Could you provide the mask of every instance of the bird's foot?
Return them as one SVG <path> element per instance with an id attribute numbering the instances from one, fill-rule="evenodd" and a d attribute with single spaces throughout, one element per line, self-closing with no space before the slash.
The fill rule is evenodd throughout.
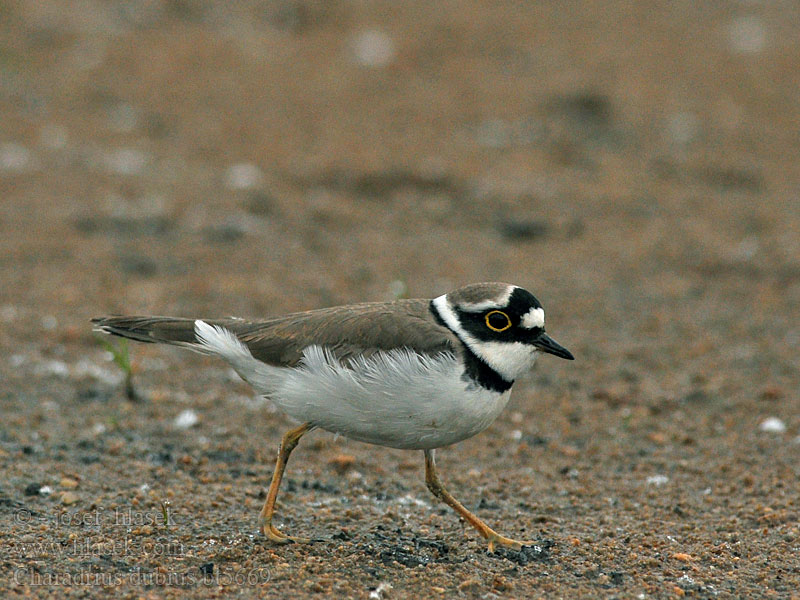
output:
<path id="1" fill-rule="evenodd" d="M 521 541 L 509 538 L 492 531 L 487 537 L 488 545 L 488 552 L 493 553 L 495 549 L 495 545 L 497 545 L 519 551 L 525 546 L 532 546 L 538 543 L 534 541 Z"/>
<path id="2" fill-rule="evenodd" d="M 287 544 L 291 543 L 306 544 L 311 543 L 316 540 L 310 538 L 295 536 L 289 536 L 283 533 L 272 525 L 271 523 L 265 523 L 261 529 L 262 533 L 271 541 L 276 544 Z"/>

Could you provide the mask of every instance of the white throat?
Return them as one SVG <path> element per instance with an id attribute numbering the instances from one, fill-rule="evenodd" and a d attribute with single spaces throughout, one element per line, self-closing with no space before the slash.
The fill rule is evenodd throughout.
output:
<path id="1" fill-rule="evenodd" d="M 518 342 L 495 342 L 478 340 L 463 328 L 455 312 L 447 299 L 446 294 L 433 299 L 434 306 L 445 323 L 473 353 L 507 381 L 512 382 L 530 370 L 534 364 L 537 356 L 537 349 L 531 345 Z"/>

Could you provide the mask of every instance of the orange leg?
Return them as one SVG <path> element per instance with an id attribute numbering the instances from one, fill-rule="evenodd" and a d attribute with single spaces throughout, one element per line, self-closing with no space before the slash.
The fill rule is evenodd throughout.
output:
<path id="1" fill-rule="evenodd" d="M 445 489 L 438 476 L 435 465 L 434 450 L 424 450 L 425 458 L 425 478 L 427 487 L 434 496 L 452 508 L 481 534 L 488 542 L 488 550 L 493 553 L 495 544 L 519 550 L 526 545 L 532 545 L 536 542 L 518 541 L 498 534 L 474 514 L 467 509 Z"/>
<path id="2" fill-rule="evenodd" d="M 290 455 L 299 442 L 300 438 L 314 427 L 310 423 L 306 423 L 287 432 L 282 439 L 272 479 L 265 503 L 260 513 L 261 530 L 272 542 L 283 544 L 292 542 L 309 543 L 312 539 L 287 536 L 272 525 L 272 520 L 274 512 L 276 499 L 283 474 Z"/>

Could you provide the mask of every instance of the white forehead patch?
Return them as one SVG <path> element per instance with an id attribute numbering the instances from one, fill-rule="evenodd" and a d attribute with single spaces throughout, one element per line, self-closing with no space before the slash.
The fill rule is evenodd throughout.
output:
<path id="1" fill-rule="evenodd" d="M 508 286 L 504 293 L 494 298 L 474 303 L 464 303 L 459 305 L 459 309 L 465 312 L 481 312 L 488 309 L 499 308 L 507 306 L 511 295 L 516 288 L 513 286 Z"/>
<path id="2" fill-rule="evenodd" d="M 522 316 L 520 324 L 523 327 L 527 329 L 540 328 L 544 328 L 544 312 L 542 308 L 531 308 L 526 314 Z"/>

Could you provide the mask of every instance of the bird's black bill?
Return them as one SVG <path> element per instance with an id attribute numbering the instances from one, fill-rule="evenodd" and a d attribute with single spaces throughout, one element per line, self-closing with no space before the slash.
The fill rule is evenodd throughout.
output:
<path id="1" fill-rule="evenodd" d="M 545 334 L 541 334 L 531 343 L 540 350 L 568 360 L 574 360 L 574 356 L 570 352 L 547 335 Z"/>

